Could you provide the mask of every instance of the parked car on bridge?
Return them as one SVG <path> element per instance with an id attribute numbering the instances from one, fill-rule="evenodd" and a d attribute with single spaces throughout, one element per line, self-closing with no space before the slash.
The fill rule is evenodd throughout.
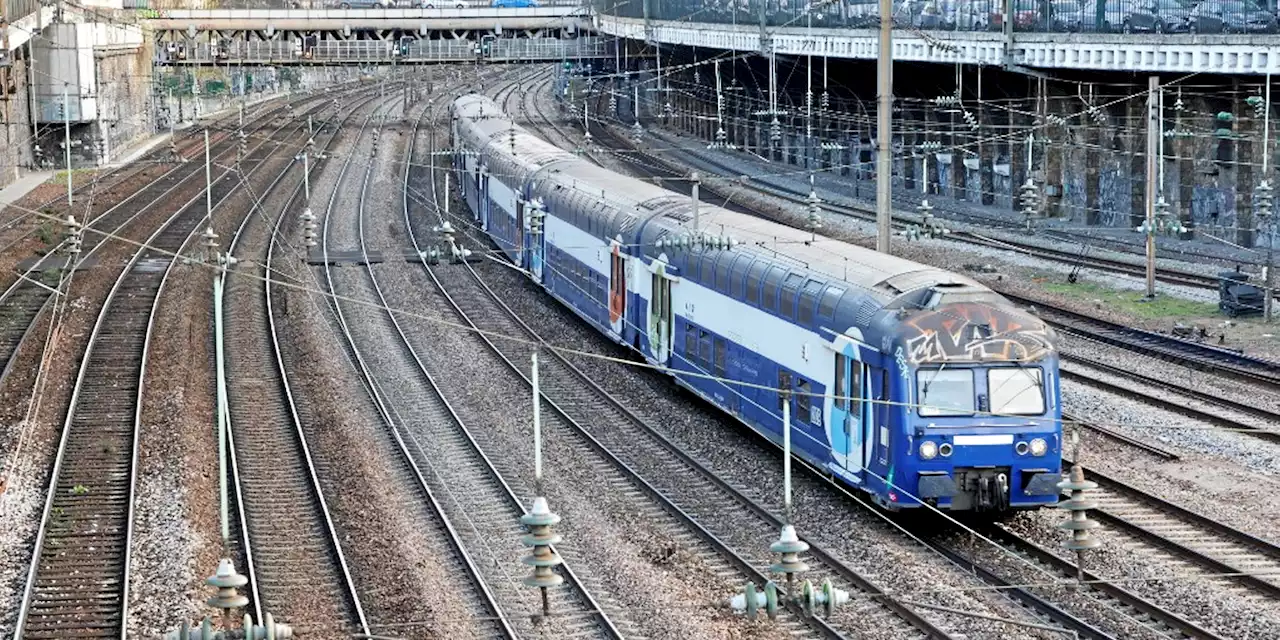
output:
<path id="1" fill-rule="evenodd" d="M 471 6 L 467 0 L 419 0 L 419 7 L 426 9 L 449 8 L 462 9 L 467 9 Z"/>
<path id="2" fill-rule="evenodd" d="M 1051 13 L 1048 23 L 1048 30 L 1056 32 L 1110 32 L 1119 29 L 1129 12 L 1123 7 L 1121 0 L 1053 0 L 1050 6 Z"/>
<path id="3" fill-rule="evenodd" d="M 1223 8 L 1222 16 L 1225 23 L 1224 31 L 1230 33 L 1276 33 L 1278 29 L 1277 18 L 1276 14 L 1259 5 L 1232 2 Z"/>
<path id="4" fill-rule="evenodd" d="M 341 9 L 387 9 L 396 7 L 396 0 L 341 0 L 332 6 Z"/>
<path id="5" fill-rule="evenodd" d="M 1125 33 L 1143 32 L 1162 33 L 1178 33 L 1188 31 L 1192 5 L 1184 0 L 1151 0 L 1135 4 L 1121 22 L 1121 30 Z"/>
<path id="6" fill-rule="evenodd" d="M 539 6 L 537 0 L 492 0 L 491 6 L 497 8 L 531 8 Z"/>

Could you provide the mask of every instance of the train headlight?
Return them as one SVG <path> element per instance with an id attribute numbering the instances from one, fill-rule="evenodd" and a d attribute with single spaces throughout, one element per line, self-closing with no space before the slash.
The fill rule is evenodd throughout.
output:
<path id="1" fill-rule="evenodd" d="M 942 443 L 939 447 L 939 452 L 941 456 L 945 457 L 949 457 L 953 452 L 953 446 L 949 443 Z"/>
<path id="2" fill-rule="evenodd" d="M 1041 438 L 1036 438 L 1030 441 L 1030 451 L 1033 456 L 1043 456 L 1047 451 L 1047 444 L 1045 440 Z"/>
<path id="3" fill-rule="evenodd" d="M 1018 441 L 1015 446 L 1015 452 L 1019 455 L 1026 455 L 1029 450 L 1029 446 L 1027 442 L 1023 441 Z"/>
<path id="4" fill-rule="evenodd" d="M 919 455 L 922 460 L 930 460 L 937 456 L 938 452 L 938 447 L 933 441 L 922 441 L 919 447 Z"/>

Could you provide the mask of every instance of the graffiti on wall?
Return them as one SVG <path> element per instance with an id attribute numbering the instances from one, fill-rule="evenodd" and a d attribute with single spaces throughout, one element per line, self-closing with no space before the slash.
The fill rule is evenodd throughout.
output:
<path id="1" fill-rule="evenodd" d="M 967 361 L 971 362 L 994 361 L 1016 362 L 1038 360 L 1053 351 L 1052 335 L 1044 323 L 1035 317 L 1014 311 L 1001 310 L 985 304 L 969 303 L 954 303 L 916 315 L 905 322 L 905 340 L 908 358 L 915 364 Z"/>

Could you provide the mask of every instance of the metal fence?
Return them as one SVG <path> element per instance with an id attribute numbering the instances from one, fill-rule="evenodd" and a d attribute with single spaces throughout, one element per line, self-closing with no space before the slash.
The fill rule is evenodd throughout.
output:
<path id="1" fill-rule="evenodd" d="M 223 45 L 200 44 L 184 51 L 185 57 L 177 57 L 176 50 L 162 48 L 157 51 L 157 62 L 164 64 L 181 63 L 199 64 L 248 62 L 255 63 L 314 63 L 424 61 L 470 61 L 479 58 L 498 61 L 551 60 L 606 57 L 612 55 L 613 40 L 609 38 L 582 37 L 570 39 L 538 38 L 498 38 L 482 40 L 425 40 L 413 39 L 403 42 L 362 40 L 340 41 L 320 41 L 306 51 L 300 41 L 230 41 Z"/>
<path id="2" fill-rule="evenodd" d="M 895 26 L 923 30 L 968 31 L 1003 31 L 1007 19 L 1015 32 L 1053 32 L 1237 34 L 1277 34 L 1277 0 L 1057 0 L 893 0 Z M 833 2 L 797 2 L 789 0 L 596 0 L 597 12 L 631 18 L 753 25 L 828 28 L 874 28 L 880 23 L 877 0 L 840 0 Z"/>
<path id="3" fill-rule="evenodd" d="M 15 21 L 28 15 L 35 11 L 39 8 L 40 4 L 39 0 L 3 0 L 3 16 L 11 21 Z"/>

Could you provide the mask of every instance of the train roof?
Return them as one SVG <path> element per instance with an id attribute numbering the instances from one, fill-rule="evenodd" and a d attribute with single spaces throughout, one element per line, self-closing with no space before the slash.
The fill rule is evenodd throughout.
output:
<path id="1" fill-rule="evenodd" d="M 901 306 L 935 306 L 956 302 L 965 302 L 1010 306 L 1007 300 L 984 285 L 965 276 L 839 240 L 819 236 L 766 219 L 740 213 L 703 202 L 699 207 L 700 232 L 718 236 L 730 236 L 741 244 L 737 251 L 749 251 L 783 265 L 807 270 L 877 300 L 881 309 L 897 300 Z M 577 201 L 574 206 L 612 217 L 613 229 L 634 229 L 643 225 L 641 244 L 652 257 L 662 252 L 656 249 L 657 241 L 693 232 L 692 200 L 651 182 L 623 175 L 562 150 L 532 134 L 510 120 L 490 98 L 473 94 L 459 98 L 454 104 L 456 115 L 473 119 L 477 133 L 495 142 L 490 151 L 505 154 L 514 149 L 516 161 L 532 164 L 526 179 L 552 182 L 562 187 L 561 193 Z M 499 134 L 511 137 L 514 129 L 514 139 L 499 143 Z M 928 291 L 937 294 L 927 297 L 918 294 Z"/>

